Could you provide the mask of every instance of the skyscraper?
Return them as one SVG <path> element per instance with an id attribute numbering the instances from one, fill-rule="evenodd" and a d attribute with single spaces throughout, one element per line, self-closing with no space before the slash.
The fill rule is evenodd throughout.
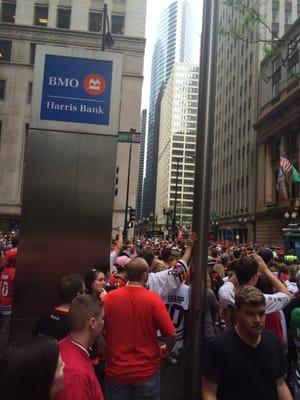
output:
<path id="1" fill-rule="evenodd" d="M 145 145 L 146 134 L 147 116 L 147 109 L 143 109 L 142 111 L 141 118 L 141 131 L 140 152 L 139 166 L 138 185 L 137 189 L 136 208 L 136 221 L 140 220 L 142 215 L 142 210 L 143 188 L 143 175 L 144 167 Z"/>
<path id="2" fill-rule="evenodd" d="M 159 138 L 158 166 L 157 177 L 156 204 L 156 214 L 161 225 L 165 222 L 164 210 L 173 209 L 176 201 L 176 210 L 175 221 L 179 221 L 181 225 L 190 224 L 192 219 L 194 181 L 194 176 L 197 124 L 198 94 L 199 66 L 191 64 L 186 64 L 176 63 L 174 67 L 164 93 L 161 105 L 161 114 Z"/>
<path id="3" fill-rule="evenodd" d="M 256 5 L 265 24 L 257 24 L 253 33 L 253 40 L 238 40 L 223 34 L 219 34 L 218 51 L 214 140 L 213 167 L 211 197 L 211 217 L 214 223 L 217 222 L 219 239 L 241 240 L 239 241 L 254 240 L 256 189 L 256 164 L 257 150 L 256 133 L 253 127 L 258 115 L 258 81 L 260 70 L 260 63 L 265 55 L 263 47 L 266 40 L 272 39 L 272 34 L 280 37 L 297 17 L 297 1 L 257 1 Z M 222 2 L 220 10 L 220 26 L 228 29 L 235 21 L 238 27 L 245 17 L 231 7 Z"/>
<path id="4" fill-rule="evenodd" d="M 159 117 L 158 116 L 160 107 L 159 103 L 162 97 L 163 87 L 169 79 L 173 66 L 175 62 L 182 62 L 191 63 L 192 59 L 193 40 L 192 25 L 193 21 L 191 7 L 188 1 L 184 0 L 176 0 L 169 5 L 161 14 L 159 21 L 157 33 L 152 59 L 151 83 L 150 92 L 149 117 L 148 122 L 146 171 L 145 176 L 143 192 L 143 216 L 148 216 L 155 211 L 156 182 L 158 155 Z"/>

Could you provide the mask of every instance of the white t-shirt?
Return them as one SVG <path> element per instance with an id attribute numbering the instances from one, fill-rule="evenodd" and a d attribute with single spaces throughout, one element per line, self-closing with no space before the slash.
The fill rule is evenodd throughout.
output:
<path id="1" fill-rule="evenodd" d="M 146 286 L 150 290 L 156 293 L 161 297 L 175 290 L 180 286 L 181 282 L 180 276 L 177 273 L 178 270 L 174 269 L 170 269 L 155 273 L 149 273 L 148 282 L 147 280 Z M 183 264 L 183 268 L 187 268 L 186 263 L 182 260 L 180 260 L 180 263 Z"/>
<path id="2" fill-rule="evenodd" d="M 292 282 L 286 281 L 285 283 L 289 292 L 290 292 L 293 297 L 295 297 L 299 291 L 298 287 L 296 283 L 297 282 Z"/>
<path id="3" fill-rule="evenodd" d="M 264 294 L 266 302 L 266 314 L 273 313 L 271 312 L 279 311 L 285 307 L 289 303 L 290 299 L 289 295 L 282 292 L 278 292 L 273 294 Z M 219 293 L 219 300 L 221 308 L 223 309 L 230 305 L 233 306 L 235 305 L 235 288 L 232 282 L 228 281 L 219 289 L 218 295 Z"/>
<path id="4" fill-rule="evenodd" d="M 188 311 L 189 305 L 190 287 L 185 284 L 181 284 L 178 289 L 163 296 L 162 299 L 166 305 L 171 319 L 176 329 L 176 343 L 172 351 L 177 351 L 184 346 L 184 323 L 185 323 L 184 319 L 185 311 Z"/>

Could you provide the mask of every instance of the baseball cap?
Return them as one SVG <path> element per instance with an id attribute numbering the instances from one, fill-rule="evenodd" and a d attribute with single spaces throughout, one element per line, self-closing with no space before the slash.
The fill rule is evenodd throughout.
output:
<path id="1" fill-rule="evenodd" d="M 119 266 L 124 268 L 131 260 L 131 258 L 124 255 L 119 257 L 116 260 L 115 264 Z"/>

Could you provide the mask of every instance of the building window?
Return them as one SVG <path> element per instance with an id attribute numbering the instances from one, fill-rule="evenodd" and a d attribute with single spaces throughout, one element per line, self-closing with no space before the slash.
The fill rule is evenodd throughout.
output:
<path id="1" fill-rule="evenodd" d="M 288 58 L 287 62 L 288 66 L 288 71 L 296 73 L 297 71 L 297 65 L 299 61 L 299 55 L 298 44 L 300 40 L 300 36 L 296 36 L 288 45 L 288 52 L 287 54 Z"/>
<path id="2" fill-rule="evenodd" d="M 30 61 L 29 59 L 30 64 L 34 64 L 35 62 L 36 45 L 35 43 L 31 43 L 30 46 Z"/>
<path id="3" fill-rule="evenodd" d="M 98 12 L 94 12 L 90 11 L 89 14 L 89 31 L 94 32 L 101 32 L 102 30 L 102 13 Z"/>
<path id="4" fill-rule="evenodd" d="M 35 4 L 34 22 L 35 25 L 42 26 L 47 26 L 48 22 L 48 6 L 36 5 Z"/>
<path id="5" fill-rule="evenodd" d="M 10 61 L 11 57 L 11 50 L 12 42 L 10 41 L 0 40 L 0 61 Z"/>
<path id="6" fill-rule="evenodd" d="M 1 17 L 1 21 L 3 22 L 10 23 L 14 23 L 15 21 L 16 4 L 15 1 L 2 1 Z"/>
<path id="7" fill-rule="evenodd" d="M 112 26 L 111 30 L 113 34 L 124 34 L 124 30 L 125 16 L 123 15 L 112 15 Z"/>
<path id="8" fill-rule="evenodd" d="M 0 80 L 0 100 L 3 100 L 5 97 L 5 89 L 6 81 L 4 80 Z"/>
<path id="9" fill-rule="evenodd" d="M 273 68 L 272 81 L 272 94 L 273 98 L 279 95 L 280 84 L 281 74 L 281 62 L 280 57 L 278 57 L 274 59 L 272 63 Z"/>
<path id="10" fill-rule="evenodd" d="M 29 104 L 31 103 L 32 93 L 32 82 L 29 82 L 28 85 L 27 99 L 27 103 Z"/>
<path id="11" fill-rule="evenodd" d="M 58 8 L 57 11 L 57 28 L 68 29 L 70 28 L 71 13 L 71 9 L 69 8 Z"/>

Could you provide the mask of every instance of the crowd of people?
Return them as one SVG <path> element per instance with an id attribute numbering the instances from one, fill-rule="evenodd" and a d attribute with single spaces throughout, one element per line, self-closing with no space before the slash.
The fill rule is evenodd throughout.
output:
<path id="1" fill-rule="evenodd" d="M 17 239 L 13 234 L 1 241 L 0 294 L 0 316 L 1 320 L 0 341 L 3 351 L 0 357 L 0 380 L 1 392 L 7 400 L 20 398 L 66 400 L 91 400 L 160 399 L 160 362 L 175 365 L 186 351 L 186 323 L 190 308 L 191 272 L 189 266 L 193 246 L 198 237 L 191 232 L 186 240 L 162 240 L 140 237 L 124 241 L 122 229 L 112 242 L 109 265 L 96 264 L 88 267 L 85 276 L 75 273 L 62 276 L 58 285 L 58 301 L 50 312 L 41 317 L 34 327 L 32 338 L 7 346 L 17 254 Z M 202 395 L 203 400 L 243 399 L 280 400 L 300 399 L 300 266 L 295 259 L 285 256 L 283 249 L 272 249 L 254 244 L 235 244 L 228 242 L 209 242 L 204 319 Z"/>

